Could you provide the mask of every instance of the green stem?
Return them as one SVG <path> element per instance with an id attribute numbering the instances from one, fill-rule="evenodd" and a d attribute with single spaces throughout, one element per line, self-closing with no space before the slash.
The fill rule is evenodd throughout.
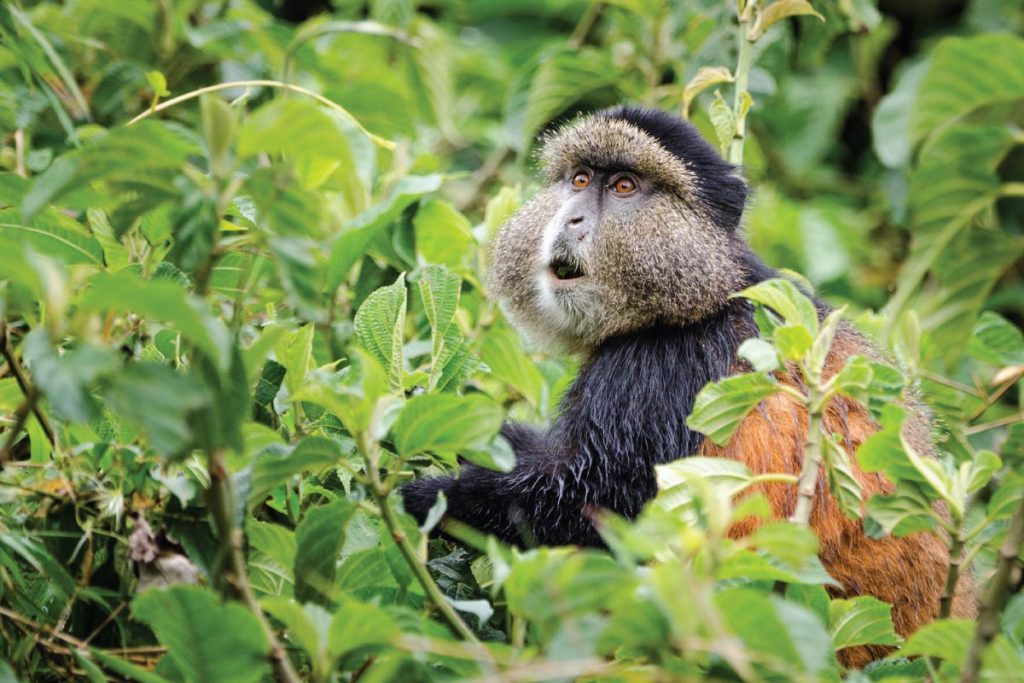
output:
<path id="1" fill-rule="evenodd" d="M 1024 500 L 1022 500 L 1013 515 L 1005 538 L 1000 550 L 995 569 L 981 604 L 974 634 L 960 678 L 960 683 L 976 683 L 979 676 L 984 651 L 999 632 L 1000 624 L 1000 616 L 1007 600 L 1012 570 L 1024 544 Z"/>
<path id="2" fill-rule="evenodd" d="M 357 443 L 368 464 L 370 490 L 376 501 L 382 518 L 398 548 L 430 600 L 459 637 L 483 649 L 475 635 L 448 601 L 425 565 L 420 559 L 401 526 L 389 500 L 390 488 L 381 481 L 376 450 L 376 444 L 368 442 L 364 435 L 358 435 Z"/>
<path id="3" fill-rule="evenodd" d="M 235 494 L 221 451 L 215 450 L 209 454 L 208 469 L 211 483 L 207 492 L 208 504 L 225 556 L 221 563 L 221 575 L 225 583 L 235 595 L 257 619 L 270 645 L 270 657 L 277 680 L 281 683 L 301 683 L 284 648 L 280 643 L 264 615 L 248 581 L 246 563 L 242 542 L 242 531 L 234 525 Z"/>
<path id="4" fill-rule="evenodd" d="M 938 618 L 942 619 L 950 617 L 956 588 L 962 566 L 964 542 L 959 534 L 952 538 L 950 546 L 950 555 L 945 587 L 940 601 Z"/>
<path id="5" fill-rule="evenodd" d="M 822 424 L 824 409 L 824 400 L 817 388 L 811 387 L 808 393 L 809 413 L 810 411 L 808 430 L 804 446 L 803 463 L 798 482 L 798 495 L 796 507 L 789 520 L 806 527 L 809 525 L 822 457 Z"/>
<path id="6" fill-rule="evenodd" d="M 378 476 L 374 474 L 371 489 L 380 509 L 382 518 L 396 544 L 432 603 L 441 613 L 454 631 L 460 638 L 476 645 L 480 645 L 479 640 L 448 601 L 425 565 L 418 557 L 409 540 L 401 527 Z"/>
<path id="7" fill-rule="evenodd" d="M 10 342 L 6 322 L 0 321 L 0 351 L 16 381 L 16 382 L 24 397 L 26 402 L 42 428 L 47 439 L 53 448 L 57 447 L 55 432 L 49 421 L 38 405 L 38 392 L 29 380 L 15 357 Z"/>
<path id="8" fill-rule="evenodd" d="M 749 36 L 749 32 L 753 11 L 757 0 L 750 0 L 739 17 L 738 44 L 738 60 L 735 75 L 735 81 L 733 110 L 736 120 L 734 136 L 729 148 L 728 159 L 731 164 L 741 165 L 743 161 L 743 156 L 746 126 L 745 115 L 741 113 L 744 99 L 748 92 L 749 74 L 752 62 L 752 42 Z"/>

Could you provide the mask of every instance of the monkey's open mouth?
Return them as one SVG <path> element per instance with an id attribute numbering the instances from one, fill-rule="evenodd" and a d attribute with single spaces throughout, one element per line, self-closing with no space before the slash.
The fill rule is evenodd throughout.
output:
<path id="1" fill-rule="evenodd" d="M 550 271 L 555 279 L 561 281 L 577 279 L 585 276 L 585 272 L 576 264 L 556 257 L 549 265 Z"/>

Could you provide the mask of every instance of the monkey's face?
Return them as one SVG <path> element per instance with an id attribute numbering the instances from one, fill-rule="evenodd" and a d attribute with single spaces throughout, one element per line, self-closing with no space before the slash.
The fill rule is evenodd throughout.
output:
<path id="1" fill-rule="evenodd" d="M 505 225 L 494 242 L 491 286 L 512 321 L 541 343 L 554 343 L 572 350 L 586 350 L 612 336 L 659 323 L 686 324 L 716 311 L 736 287 L 736 267 L 731 263 L 737 240 L 733 232 L 717 225 L 695 188 L 701 180 L 681 161 L 647 133 L 620 119 L 592 117 L 565 129 L 547 143 L 544 157 L 548 171 L 548 184 Z"/>

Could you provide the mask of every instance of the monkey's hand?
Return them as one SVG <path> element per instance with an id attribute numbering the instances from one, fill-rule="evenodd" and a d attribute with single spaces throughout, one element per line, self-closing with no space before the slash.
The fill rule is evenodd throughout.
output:
<path id="1" fill-rule="evenodd" d="M 444 491 L 446 495 L 455 481 L 451 476 L 413 480 L 400 488 L 406 512 L 415 518 L 420 525 L 424 523 L 429 512 L 435 503 L 439 492 Z"/>
<path id="2" fill-rule="evenodd" d="M 506 424 L 501 433 L 510 442 L 517 457 L 516 467 L 508 473 L 497 472 L 469 463 L 463 463 L 457 478 L 443 477 L 413 481 L 401 489 L 407 511 L 422 524 L 441 490 L 447 497 L 446 514 L 484 533 L 493 535 L 507 543 L 530 546 L 540 543 L 553 545 L 568 544 L 595 546 L 602 542 L 584 510 L 588 505 L 589 485 L 580 481 L 574 472 L 586 469 L 586 460 L 572 454 L 561 454 L 548 443 L 547 435 L 529 426 Z"/>

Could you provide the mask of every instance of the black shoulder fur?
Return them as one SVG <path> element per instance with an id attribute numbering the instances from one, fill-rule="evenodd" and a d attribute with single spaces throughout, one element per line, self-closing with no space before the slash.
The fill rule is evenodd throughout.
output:
<path id="1" fill-rule="evenodd" d="M 703 437 L 688 429 L 685 422 L 702 387 L 729 374 L 740 342 L 756 333 L 749 303 L 733 299 L 715 316 L 685 327 L 661 326 L 605 340 L 593 353 L 562 400 L 560 416 L 546 432 L 522 425 L 508 424 L 502 431 L 515 450 L 518 460 L 514 471 L 503 475 L 471 464 L 463 465 L 459 478 L 446 477 L 414 481 L 402 489 L 406 509 L 422 522 L 440 490 L 446 491 L 449 515 L 480 530 L 519 545 L 548 544 L 602 545 L 589 513 L 604 508 L 632 519 L 657 492 L 653 466 L 696 453 Z"/>

